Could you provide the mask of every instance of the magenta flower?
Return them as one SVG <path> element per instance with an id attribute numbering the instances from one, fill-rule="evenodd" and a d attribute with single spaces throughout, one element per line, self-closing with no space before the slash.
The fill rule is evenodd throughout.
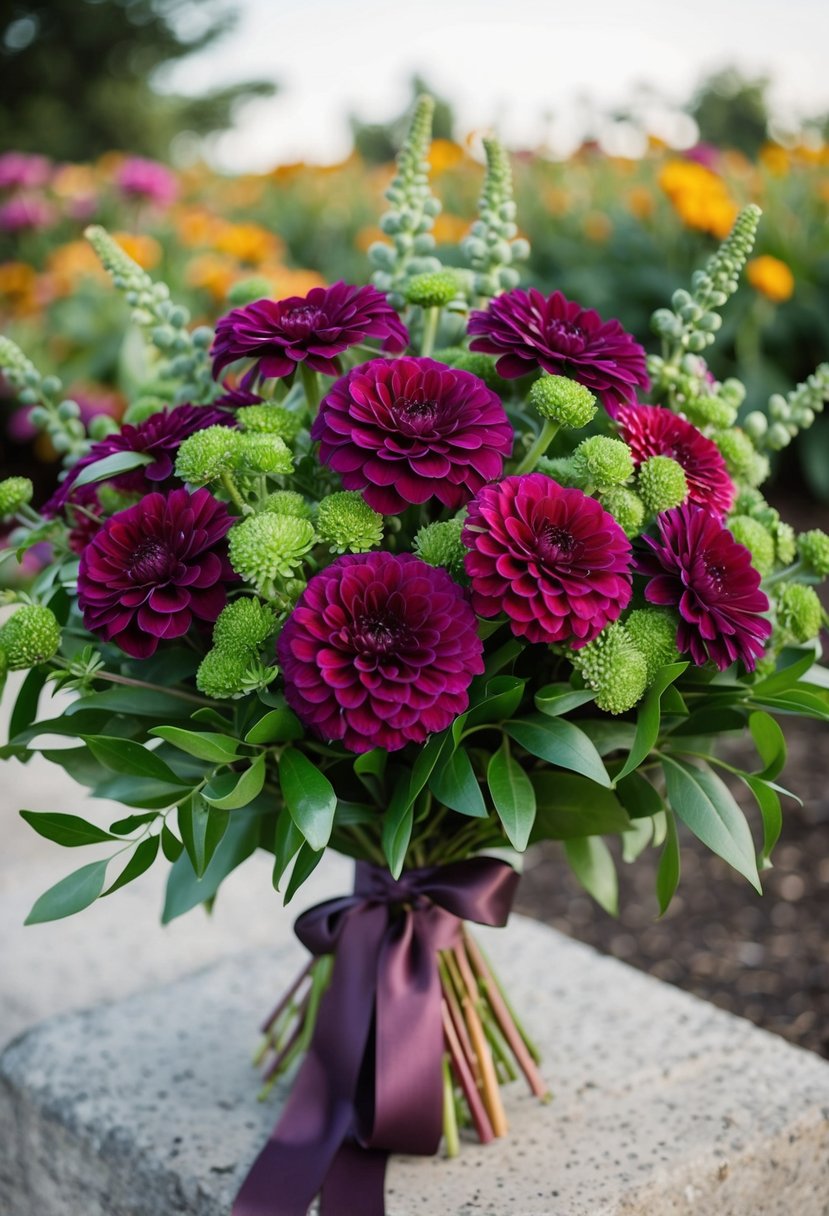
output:
<path id="1" fill-rule="evenodd" d="M 506 613 L 513 633 L 536 643 L 568 642 L 576 650 L 590 641 L 609 623 L 616 620 L 631 599 L 630 542 L 612 516 L 595 500 L 576 488 L 565 488 L 541 473 L 508 477 L 498 483 L 484 487 L 470 505 L 461 538 L 470 550 L 465 559 L 466 570 L 471 579 L 473 607 L 480 616 L 491 617 Z"/>
<path id="2" fill-rule="evenodd" d="M 685 472 L 690 499 L 721 519 L 730 511 L 735 495 L 735 489 L 723 458 L 715 444 L 690 423 L 666 407 L 634 405 L 621 407 L 617 414 L 621 438 L 629 445 L 636 466 L 654 456 L 668 456 L 680 464 Z"/>
<path id="3" fill-rule="evenodd" d="M 645 537 L 653 552 L 637 559 L 637 570 L 650 577 L 644 596 L 650 603 L 678 607 L 681 618 L 677 633 L 677 646 L 681 653 L 689 653 L 693 662 L 700 667 L 709 659 L 722 671 L 739 658 L 749 671 L 753 670 L 772 629 L 770 621 L 763 614 L 769 610 L 769 600 L 760 587 L 761 576 L 752 564 L 750 551 L 735 540 L 729 531 L 701 507 L 689 503 L 658 516 L 660 539 Z"/>
<path id="4" fill-rule="evenodd" d="M 223 504 L 202 488 L 191 494 L 183 488 L 166 495 L 150 493 L 137 504 L 112 516 L 91 540 L 81 555 L 78 579 L 78 601 L 85 627 L 137 659 L 154 655 L 160 640 L 182 637 L 195 622 L 214 622 L 226 603 L 227 584 L 237 580 L 227 558 L 225 535 L 234 521 Z"/>
<path id="5" fill-rule="evenodd" d="M 14 151 L 9 151 L 0 155 L 0 189 L 25 189 L 38 188 L 47 184 L 51 176 L 52 170 L 51 162 L 45 156 Z"/>
<path id="6" fill-rule="evenodd" d="M 637 388 L 649 388 L 645 351 L 622 327 L 618 320 L 603 321 L 595 310 L 586 310 L 559 292 L 546 297 L 533 288 L 528 291 L 517 289 L 502 294 L 491 301 L 487 310 L 471 312 L 467 331 L 474 336 L 469 349 L 497 356 L 496 371 L 510 380 L 541 369 L 551 374 L 565 375 L 586 386 L 598 396 L 611 416 L 619 405 L 635 398 Z"/>
<path id="7" fill-rule="evenodd" d="M 341 557 L 310 580 L 278 640 L 278 659 L 284 674 L 286 699 L 302 721 L 326 740 L 339 740 L 349 751 L 361 753 L 380 746 L 392 752 L 446 728 L 468 705 L 467 689 L 473 677 L 483 671 L 482 649 L 474 615 L 462 590 L 442 568 L 432 567 L 411 554 L 372 553 Z"/>
<path id="8" fill-rule="evenodd" d="M 379 358 L 358 366 L 336 382 L 323 401 L 312 429 L 312 438 L 320 441 L 320 460 L 340 474 L 345 489 L 362 491 L 367 504 L 383 514 L 394 514 L 435 497 L 447 508 L 458 509 L 486 482 L 500 476 L 513 444 L 513 431 L 499 397 L 476 376 L 429 359 L 405 357 L 397 360 Z"/>
<path id="9" fill-rule="evenodd" d="M 0 230 L 11 234 L 29 230 L 46 228 L 54 221 L 55 215 L 53 207 L 44 199 L 37 195 L 21 193 L 13 196 L 0 205 Z"/>
<path id="10" fill-rule="evenodd" d="M 234 425 L 234 419 L 228 414 L 212 407 L 183 404 L 168 411 L 166 408 L 135 425 L 124 424 L 121 430 L 92 445 L 87 454 L 74 464 L 42 509 L 44 514 L 53 515 L 60 511 L 72 495 L 74 483 L 83 469 L 104 458 L 119 452 L 139 452 L 153 456 L 152 463 L 125 474 L 107 480 L 120 489 L 143 491 L 167 480 L 173 473 L 176 453 L 183 440 L 197 431 L 213 425 Z"/>
<path id="11" fill-rule="evenodd" d="M 354 345 L 372 339 L 380 340 L 384 351 L 396 354 L 405 350 L 409 340 L 408 331 L 383 295 L 372 286 L 356 287 L 339 282 L 328 288 L 315 287 L 304 297 L 291 297 L 277 301 L 263 299 L 234 310 L 219 320 L 212 350 L 214 358 L 213 373 L 216 378 L 223 368 L 239 359 L 248 358 L 256 361 L 243 386 L 247 388 L 253 379 L 283 378 L 291 375 L 301 362 L 311 370 L 332 376 L 339 374 L 338 356 Z"/>
<path id="12" fill-rule="evenodd" d="M 125 196 L 150 202 L 156 206 L 165 207 L 175 201 L 178 193 L 178 184 L 175 176 L 171 170 L 162 164 L 151 160 L 138 157 L 130 157 L 125 160 L 116 173 L 116 185 Z"/>

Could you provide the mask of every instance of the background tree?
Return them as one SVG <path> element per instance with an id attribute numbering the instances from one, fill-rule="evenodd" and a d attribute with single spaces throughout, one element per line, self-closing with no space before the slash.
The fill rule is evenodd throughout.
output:
<path id="1" fill-rule="evenodd" d="M 768 139 L 769 107 L 767 94 L 770 82 L 766 77 L 748 79 L 731 66 L 706 78 L 699 86 L 687 110 L 697 123 L 701 140 L 722 148 L 736 148 L 753 158 Z"/>

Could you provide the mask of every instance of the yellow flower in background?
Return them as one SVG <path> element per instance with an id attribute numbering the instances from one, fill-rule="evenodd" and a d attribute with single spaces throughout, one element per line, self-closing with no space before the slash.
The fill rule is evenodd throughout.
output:
<path id="1" fill-rule="evenodd" d="M 633 216 L 640 220 L 650 219 L 656 208 L 656 202 L 652 192 L 649 188 L 642 186 L 634 186 L 628 192 L 626 198 L 627 206 Z"/>
<path id="2" fill-rule="evenodd" d="M 279 255 L 284 249 L 284 245 L 276 235 L 256 223 L 225 224 L 214 237 L 214 245 L 217 252 L 227 254 L 242 263 L 256 266 Z"/>
<path id="3" fill-rule="evenodd" d="M 613 223 L 605 213 L 595 210 L 587 213 L 583 219 L 583 231 L 588 240 L 595 243 L 605 243 L 613 233 Z"/>
<path id="4" fill-rule="evenodd" d="M 0 264 L 0 309 L 5 304 L 13 314 L 23 314 L 36 311 L 38 304 L 36 289 L 38 276 L 34 268 L 26 262 L 12 261 Z"/>
<path id="5" fill-rule="evenodd" d="M 459 242 L 469 231 L 472 221 L 454 214 L 442 212 L 436 217 L 432 231 L 436 242 L 440 244 L 445 243 L 450 244 Z"/>
<path id="6" fill-rule="evenodd" d="M 156 239 L 146 234 L 133 234 L 122 232 L 113 232 L 112 237 L 124 251 L 130 257 L 144 270 L 150 270 L 157 266 L 162 260 L 162 247 Z"/>
<path id="7" fill-rule="evenodd" d="M 764 145 L 759 154 L 760 161 L 769 172 L 776 176 L 784 176 L 790 171 L 790 158 L 786 149 L 778 144 L 769 143 Z"/>
<path id="8" fill-rule="evenodd" d="M 773 302 L 778 303 L 788 300 L 793 294 L 795 286 L 794 274 L 786 263 L 771 255 L 762 255 L 750 260 L 745 268 L 748 282 L 760 293 Z"/>
<path id="9" fill-rule="evenodd" d="M 464 160 L 465 156 L 464 149 L 458 144 L 451 140 L 438 138 L 432 142 L 428 157 L 433 173 L 440 174 L 456 166 Z"/>
<path id="10" fill-rule="evenodd" d="M 86 278 L 97 279 L 102 282 L 107 279 L 107 275 L 92 248 L 85 240 L 73 240 L 59 246 L 48 254 L 45 267 L 51 296 L 63 297 L 72 293 L 79 281 Z"/>
<path id="11" fill-rule="evenodd" d="M 203 207 L 190 206 L 175 209 L 174 220 L 178 238 L 186 247 L 191 248 L 213 244 L 225 222 Z"/>
<path id="12" fill-rule="evenodd" d="M 387 240 L 386 235 L 378 225 L 370 225 L 360 229 L 356 234 L 354 240 L 355 247 L 360 251 L 365 253 L 374 242 Z"/>
<path id="13" fill-rule="evenodd" d="M 305 296 L 312 288 L 327 285 L 327 281 L 318 272 L 308 269 L 287 267 L 277 264 L 269 266 L 264 265 L 259 268 L 259 274 L 271 283 L 272 297 L 278 299 L 290 296 Z"/>
<path id="14" fill-rule="evenodd" d="M 679 216 L 688 227 L 709 233 L 719 239 L 724 239 L 728 234 L 739 211 L 738 205 L 732 198 L 724 181 L 710 169 L 695 162 L 673 159 L 666 162 L 659 174 L 659 185 L 668 197 Z"/>
<path id="15" fill-rule="evenodd" d="M 94 194 L 98 185 L 98 177 L 94 170 L 88 165 L 78 164 L 66 164 L 57 168 L 50 182 L 50 188 L 58 197 L 67 199 L 82 198 Z"/>
<path id="16" fill-rule="evenodd" d="M 230 288 L 235 280 L 243 276 L 237 265 L 227 256 L 211 253 L 206 253 L 193 258 L 188 264 L 185 277 L 188 285 L 206 292 L 217 302 L 224 301 Z"/>

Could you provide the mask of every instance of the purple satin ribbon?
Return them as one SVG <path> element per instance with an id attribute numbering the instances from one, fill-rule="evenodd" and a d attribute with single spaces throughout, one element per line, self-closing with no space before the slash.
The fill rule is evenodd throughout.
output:
<path id="1" fill-rule="evenodd" d="M 253 1165 L 234 1203 L 231 1216 L 304 1216 L 316 1195 L 321 1194 L 321 1216 L 384 1216 L 384 1177 L 388 1153 L 431 1155 L 437 1151 L 442 1133 L 443 1081 L 441 1063 L 444 1052 L 438 953 L 456 943 L 463 920 L 496 926 L 506 925 L 518 880 L 516 872 L 503 861 L 484 857 L 404 872 L 398 881 L 382 868 L 357 862 L 354 896 L 327 901 L 305 912 L 295 924 L 296 935 L 314 955 L 334 954 L 331 982 L 321 1001 L 311 1043 L 274 1132 Z"/>

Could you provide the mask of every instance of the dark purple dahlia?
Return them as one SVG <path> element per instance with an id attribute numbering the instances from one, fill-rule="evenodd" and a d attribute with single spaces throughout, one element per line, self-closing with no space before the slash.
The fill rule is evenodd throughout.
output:
<path id="1" fill-rule="evenodd" d="M 184 636 L 195 621 L 214 622 L 225 605 L 227 584 L 237 580 L 227 558 L 225 535 L 234 521 L 223 504 L 202 488 L 191 494 L 182 488 L 165 495 L 150 493 L 137 504 L 112 516 L 91 540 L 81 555 L 78 583 L 78 602 L 86 628 L 115 644 L 134 658 L 146 658 L 155 653 L 160 640 Z"/>
<path id="2" fill-rule="evenodd" d="M 636 466 L 654 456 L 668 456 L 681 465 L 686 475 L 689 499 L 721 518 L 730 511 L 735 495 L 735 490 L 723 458 L 716 445 L 689 422 L 675 414 L 667 407 L 632 405 L 621 407 L 617 414 L 621 437 L 630 448 Z"/>
<path id="3" fill-rule="evenodd" d="M 558 291 L 547 297 L 534 289 L 527 291 L 516 289 L 494 298 L 486 311 L 473 311 L 470 318 L 467 332 L 474 337 L 469 349 L 497 356 L 496 370 L 503 378 L 516 378 L 541 368 L 548 373 L 568 376 L 584 385 L 596 394 L 612 416 L 619 405 L 636 397 L 636 388 L 649 388 L 645 351 L 623 328 L 618 320 L 603 321 L 596 311 L 584 309 Z"/>
<path id="4" fill-rule="evenodd" d="M 678 607 L 681 619 L 677 633 L 677 646 L 681 653 L 689 653 L 693 662 L 700 667 L 710 659 L 722 671 L 739 658 L 749 670 L 753 670 L 772 629 L 770 621 L 763 615 L 769 608 L 768 597 L 760 588 L 761 576 L 752 564 L 750 551 L 735 540 L 730 532 L 699 505 L 685 504 L 658 517 L 660 539 L 645 537 L 653 552 L 637 559 L 637 570 L 650 577 L 644 596 L 650 603 Z"/>
<path id="5" fill-rule="evenodd" d="M 54 492 L 42 509 L 45 515 L 56 515 L 73 495 L 73 487 L 78 476 L 84 468 L 104 458 L 119 452 L 138 452 L 153 456 L 153 461 L 137 470 L 108 479 L 109 483 L 121 489 L 141 492 L 167 480 L 173 473 L 176 453 L 183 440 L 197 431 L 213 425 L 234 425 L 234 419 L 227 413 L 211 407 L 184 404 L 169 410 L 165 409 L 152 415 L 137 425 L 124 424 L 121 430 L 92 445 L 87 454 L 71 467 L 67 476 Z"/>
<path id="6" fill-rule="evenodd" d="M 345 489 L 362 491 L 367 504 L 383 514 L 394 514 L 435 497 L 447 508 L 458 509 L 485 483 L 501 475 L 504 460 L 512 451 L 513 431 L 499 397 L 476 376 L 427 358 L 405 357 L 397 360 L 375 359 L 357 367 L 336 382 L 322 403 L 311 434 L 320 444 L 320 460 L 340 474 Z"/>
<path id="7" fill-rule="evenodd" d="M 496 484 L 484 487 L 470 505 L 461 538 L 470 551 L 465 558 L 465 568 L 471 579 L 473 608 L 481 616 L 492 617 L 505 612 L 514 633 L 536 643 L 569 643 L 576 650 L 596 637 L 607 624 L 617 619 L 631 598 L 630 543 L 621 528 L 597 501 L 576 488 L 564 488 L 544 474 L 510 476 Z"/>
<path id="8" fill-rule="evenodd" d="M 473 677 L 483 671 L 482 644 L 477 634 L 475 617 L 461 589 L 442 568 L 432 567 L 411 554 L 372 553 L 341 557 L 311 579 L 279 637 L 278 658 L 284 675 L 286 700 L 303 722 L 327 740 L 340 740 L 349 751 L 360 753 L 379 747 L 396 751 L 410 742 L 421 744 L 429 734 L 445 729 L 468 705 L 467 689 Z"/>
<path id="9" fill-rule="evenodd" d="M 254 359 L 251 377 L 246 376 L 244 386 L 249 388 L 249 380 L 288 377 L 302 363 L 311 370 L 332 376 L 339 374 L 338 356 L 354 345 L 372 339 L 380 340 L 384 351 L 399 354 L 408 346 L 408 331 L 384 295 L 371 286 L 358 287 L 339 282 L 328 288 L 315 287 L 304 297 L 291 297 L 278 301 L 263 299 L 234 310 L 219 320 L 212 349 L 214 378 L 229 364 L 241 359 Z"/>

